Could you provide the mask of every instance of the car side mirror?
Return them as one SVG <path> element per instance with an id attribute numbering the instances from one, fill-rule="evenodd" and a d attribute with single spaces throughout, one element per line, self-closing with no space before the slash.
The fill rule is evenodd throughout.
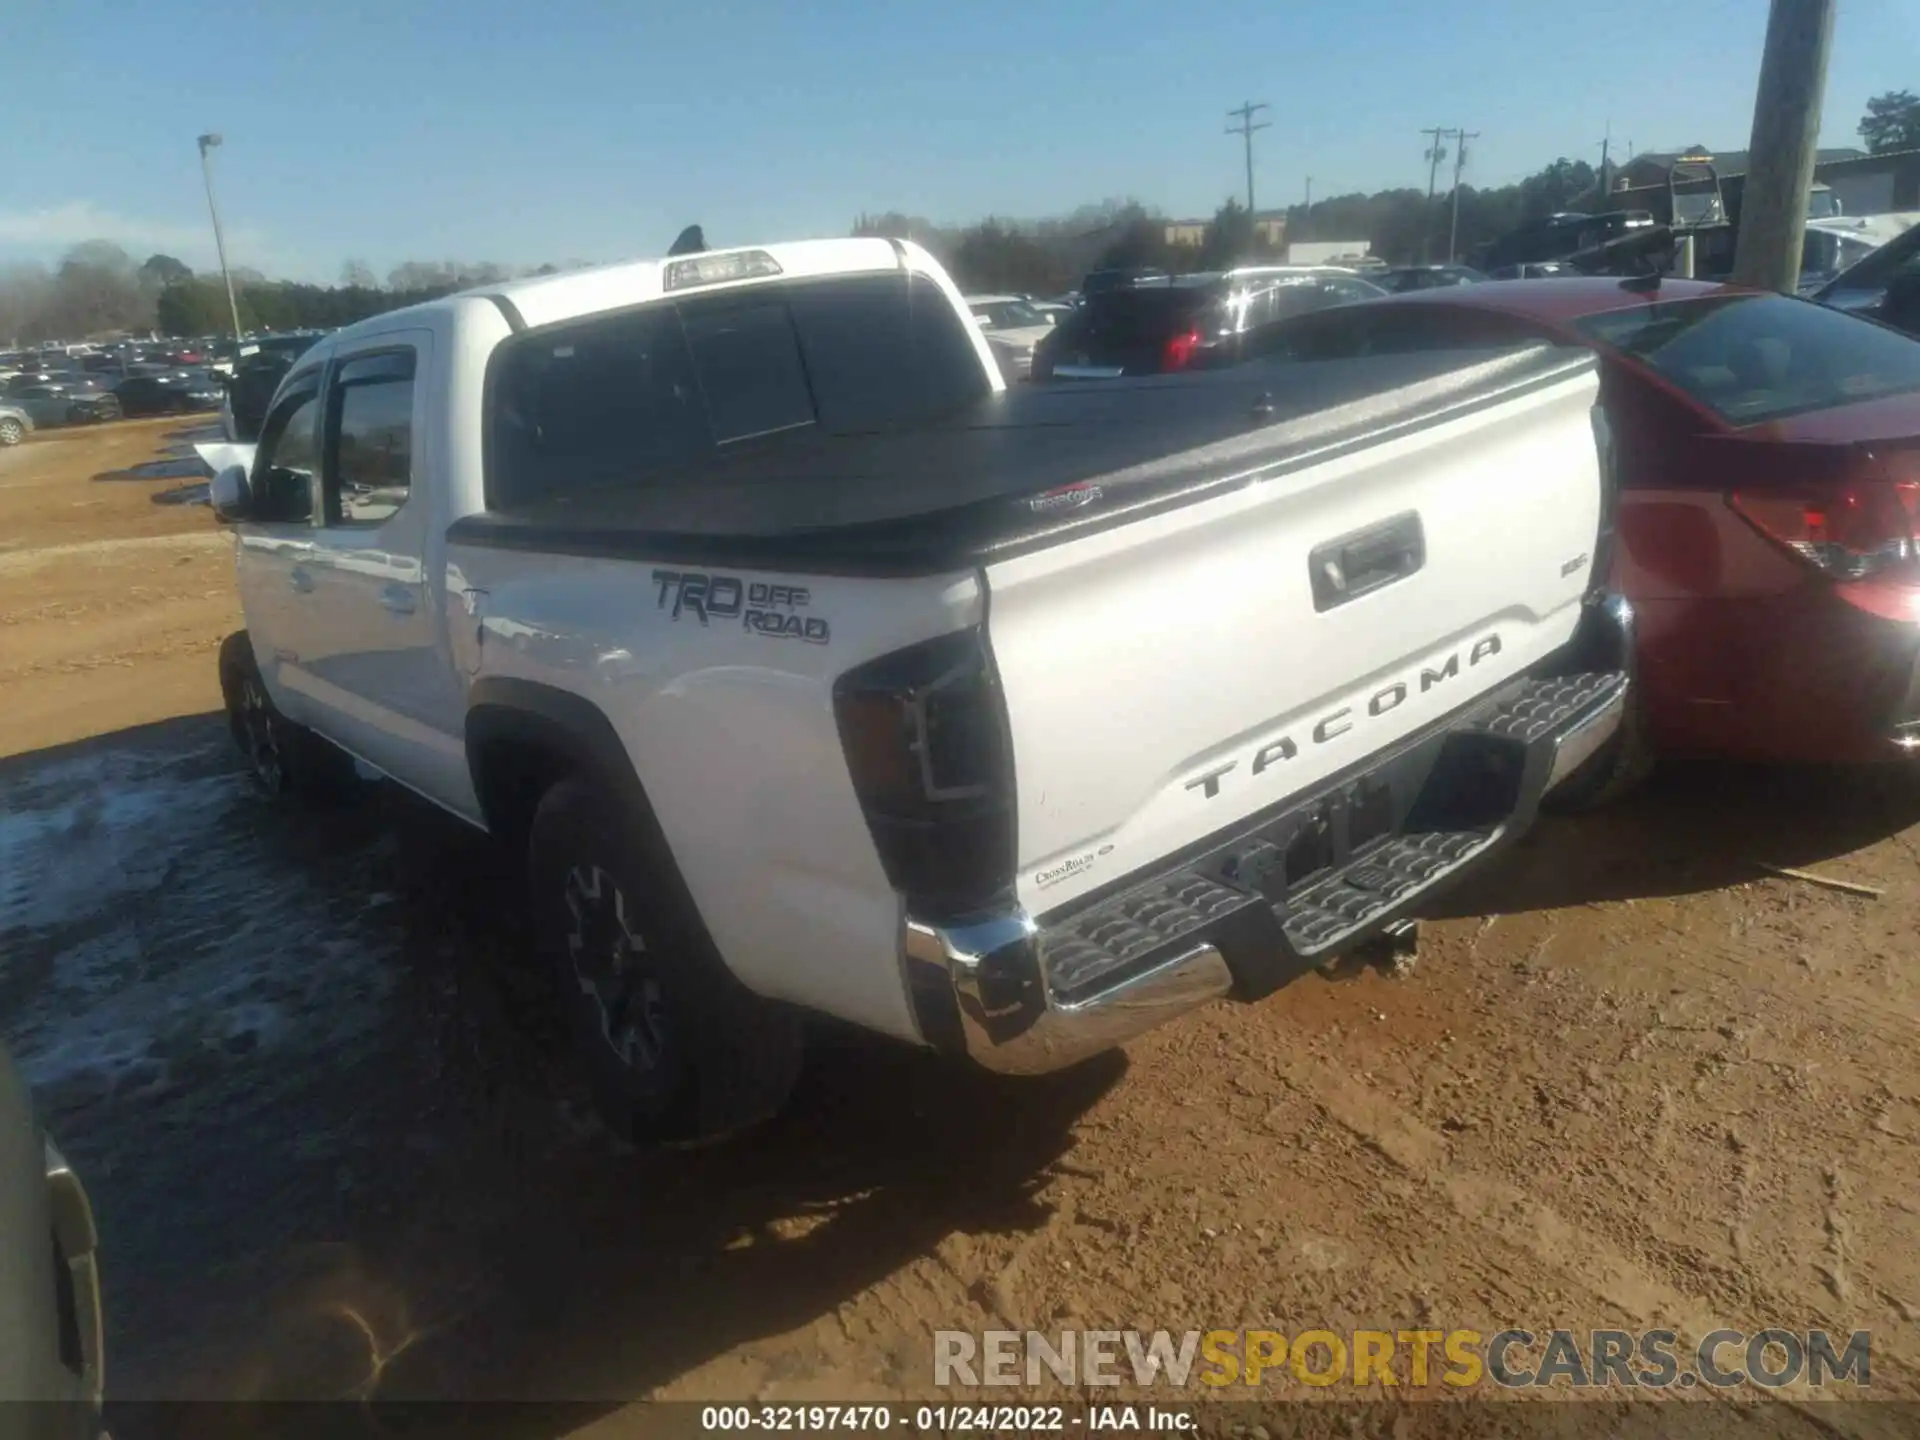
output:
<path id="1" fill-rule="evenodd" d="M 209 496 L 216 518 L 223 523 L 234 523 L 251 518 L 254 498 L 248 470 L 238 464 L 225 467 L 214 475 L 209 486 Z"/>
<path id="2" fill-rule="evenodd" d="M 1888 286 L 1880 308 L 1880 318 L 1887 324 L 1912 334 L 1920 335 L 1920 271 L 1910 269 L 1895 276 Z"/>

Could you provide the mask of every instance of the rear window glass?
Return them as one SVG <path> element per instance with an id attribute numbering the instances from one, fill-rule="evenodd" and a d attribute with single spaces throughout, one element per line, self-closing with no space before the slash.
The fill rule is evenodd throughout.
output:
<path id="1" fill-rule="evenodd" d="M 693 360 L 715 442 L 721 444 L 814 423 L 815 409 L 791 316 L 783 300 L 685 316 L 684 333 Z"/>
<path id="2" fill-rule="evenodd" d="M 1920 341 L 1820 305 L 1776 295 L 1724 295 L 1661 303 L 1587 317 L 1577 323 L 1582 333 L 1643 363 L 1732 424 L 1744 425 L 1920 389 Z"/>
<path id="3" fill-rule="evenodd" d="M 724 447 L 775 442 L 782 433 L 820 426 L 838 434 L 910 424 L 965 406 L 989 391 L 990 383 L 967 323 L 933 283 L 900 272 L 754 287 L 750 292 L 699 296 L 535 331 L 504 344 L 493 362 L 488 465 L 489 503 L 512 504 L 571 491 L 624 485 L 691 482 Z"/>

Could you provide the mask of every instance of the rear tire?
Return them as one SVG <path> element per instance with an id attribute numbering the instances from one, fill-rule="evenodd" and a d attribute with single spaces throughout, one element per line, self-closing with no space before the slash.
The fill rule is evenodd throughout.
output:
<path id="1" fill-rule="evenodd" d="M 18 419 L 11 417 L 0 418 L 0 447 L 10 447 L 21 443 L 25 437 L 25 428 Z"/>
<path id="2" fill-rule="evenodd" d="M 555 975 L 564 1009 L 603 1116 L 616 1133 L 640 1143 L 717 1139 L 770 1117 L 782 1107 L 797 1077 L 803 1053 L 802 1024 L 796 1011 L 752 994 L 726 970 L 649 821 L 607 795 L 607 786 L 572 777 L 549 788 L 534 813 L 528 849 L 530 897 L 536 938 Z"/>
<path id="3" fill-rule="evenodd" d="M 250 775 L 257 788 L 270 797 L 293 795 L 316 800 L 339 794 L 355 784 L 353 759 L 308 729 L 286 718 L 275 706 L 261 676 L 247 632 L 231 634 L 221 646 L 219 669 L 230 732 L 247 762 Z"/>

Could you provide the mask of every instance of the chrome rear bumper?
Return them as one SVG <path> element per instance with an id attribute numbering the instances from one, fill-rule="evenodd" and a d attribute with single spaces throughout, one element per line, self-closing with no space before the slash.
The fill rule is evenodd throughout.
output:
<path id="1" fill-rule="evenodd" d="M 901 943 L 921 1035 L 938 1048 L 964 1054 L 991 1071 L 1023 1075 L 1057 1070 L 1133 1038 L 1183 1012 L 1227 995 L 1254 1000 L 1377 932 L 1526 832 L 1543 796 L 1595 755 L 1622 724 L 1630 682 L 1624 668 L 1521 681 L 1340 779 L 1320 794 L 1251 820 L 1171 864 L 1136 874 L 1058 913 L 1037 919 L 1017 904 L 944 924 L 907 917 Z M 1301 874 L 1291 874 L 1298 836 L 1310 833 L 1348 834 L 1385 805 L 1394 817 L 1387 828 Z M 1604 621 L 1631 627 L 1623 603 Z"/>

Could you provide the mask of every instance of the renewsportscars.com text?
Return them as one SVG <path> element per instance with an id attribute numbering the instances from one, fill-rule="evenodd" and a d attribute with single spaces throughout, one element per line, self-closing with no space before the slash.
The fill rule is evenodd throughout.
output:
<path id="1" fill-rule="evenodd" d="M 1050 1381 L 1070 1385 L 1307 1387 L 1353 1386 L 1668 1389 L 1847 1385 L 1865 1390 L 1871 1384 L 1870 1333 L 1770 1328 L 1753 1332 L 1717 1329 L 1691 1344 L 1672 1330 L 1623 1331 L 1418 1329 L 1334 1331 L 1314 1328 L 1289 1335 L 1276 1330 L 1144 1331 L 1109 1330 L 934 1332 L 934 1382 L 943 1387 L 1039 1385 Z"/>

